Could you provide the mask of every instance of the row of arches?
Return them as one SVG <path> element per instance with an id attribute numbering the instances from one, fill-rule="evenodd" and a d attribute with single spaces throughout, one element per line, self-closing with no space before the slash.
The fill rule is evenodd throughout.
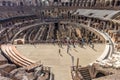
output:
<path id="1" fill-rule="evenodd" d="M 83 23 L 88 24 L 89 21 L 90 23 L 89 24 L 93 25 L 97 28 L 101 29 L 101 30 L 105 29 L 103 30 L 108 29 L 115 30 L 119 30 L 119 28 L 120 24 L 117 22 L 113 20 L 106 20 L 97 18 L 89 17 L 77 14 L 72 15 L 72 12 L 71 14 L 70 10 L 64 10 L 66 9 L 61 10 L 63 9 L 59 10 L 58 8 L 58 12 L 57 10 L 56 14 L 59 15 L 55 18 L 60 19 L 68 19 L 76 21 L 78 20 L 80 22 L 85 22 Z M 47 10 L 42 10 L 42 14 L 43 12 L 42 17 L 43 15 L 45 19 L 45 17 L 48 18 L 52 18 L 51 14 L 52 16 L 54 14 L 55 16 L 54 12 L 55 14 L 54 9 L 50 10 L 51 9 Z M 66 14 L 63 13 L 64 11 L 65 13 Z M 68 13 L 70 12 L 70 14 Z M 116 16 L 118 16 L 117 14 Z"/>
<path id="2" fill-rule="evenodd" d="M 31 1 L 31 0 L 28 1 L 22 0 L 15 1 L 11 0 L 3 0 L 1 1 L 0 2 L 0 6 L 10 6 L 8 7 L 12 6 L 10 7 L 15 6 L 23 6 L 36 5 L 35 0 Z"/>
<path id="3" fill-rule="evenodd" d="M 12 6 L 10 7 L 18 5 L 20 6 L 23 6 L 24 4 L 21 0 L 18 4 L 14 2 L 10 1 L 1 1 L 0 5 L 3 6 Z"/>
<path id="4" fill-rule="evenodd" d="M 93 18 L 81 15 L 72 15 L 71 17 L 72 19 L 76 19 L 78 21 L 76 22 L 82 23 L 86 25 L 88 25 L 88 24 L 92 26 L 94 26 L 94 28 L 100 29 L 101 28 L 103 30 L 107 29 L 114 30 L 119 30 L 120 23 L 119 25 L 119 23 L 114 21 L 115 20 L 111 21 L 113 20 L 105 20 L 97 18 Z"/>
<path id="5" fill-rule="evenodd" d="M 118 0 L 69 0 L 64 2 L 56 0 L 58 1 L 58 5 L 65 6 L 73 6 L 86 7 L 115 7 L 120 6 L 120 1 Z M 56 2 L 56 1 L 55 0 L 55 2 Z"/>
<path id="6" fill-rule="evenodd" d="M 118 45 L 119 42 L 119 38 L 118 40 L 119 36 L 119 35 L 118 31 L 120 30 L 120 23 L 114 20 L 107 20 L 96 18 L 95 18 L 91 17 L 93 18 L 81 15 L 75 15 L 70 18 L 74 19 L 73 22 L 76 22 L 77 21 L 78 23 L 86 25 L 94 28 L 98 30 L 103 31 L 109 34 L 113 41 L 117 43 Z M 76 21 L 74 21 L 75 19 Z"/>
<path id="7" fill-rule="evenodd" d="M 64 1 L 60 0 L 53 0 L 55 1 L 45 0 L 48 1 L 48 4 L 53 5 L 55 4 L 55 6 L 57 2 L 57 5 L 66 6 L 72 6 L 87 7 L 106 7 L 110 6 L 111 7 L 115 7 L 120 6 L 120 1 L 118 0 L 68 0 Z M 24 0 L 14 1 L 8 0 L 4 0 L 0 2 L 0 6 L 13 6 L 17 5 L 17 6 L 32 5 L 36 5 L 40 6 L 42 1 L 40 0 L 32 0 L 34 1 L 29 0 L 29 1 Z"/>

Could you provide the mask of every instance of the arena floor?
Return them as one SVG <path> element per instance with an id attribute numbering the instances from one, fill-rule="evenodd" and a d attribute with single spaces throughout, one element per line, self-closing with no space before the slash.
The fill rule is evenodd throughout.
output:
<path id="1" fill-rule="evenodd" d="M 41 61 L 44 66 L 48 66 L 51 67 L 51 71 L 55 74 L 55 80 L 71 80 L 71 67 L 72 65 L 76 65 L 77 61 L 77 58 L 79 58 L 79 64 L 83 66 L 87 65 L 92 62 L 96 60 L 103 52 L 105 48 L 105 44 L 95 44 L 95 45 L 94 49 L 90 48 L 89 46 L 85 46 L 84 48 L 79 47 L 81 46 L 76 45 L 76 47 L 71 46 L 70 49 L 69 53 L 67 53 L 67 46 L 63 46 L 63 48 L 61 48 L 57 45 L 47 44 L 41 44 L 37 45 L 18 45 L 16 46 L 18 51 L 23 55 L 32 60 L 37 61 L 35 62 L 39 62 Z M 59 54 L 59 50 L 60 48 L 60 52 Z"/>

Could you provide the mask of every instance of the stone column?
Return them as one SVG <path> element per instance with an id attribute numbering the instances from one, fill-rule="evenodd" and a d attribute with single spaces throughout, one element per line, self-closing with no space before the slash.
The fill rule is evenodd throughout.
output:
<path id="1" fill-rule="evenodd" d="M 92 7 L 93 1 L 94 0 L 91 0 L 90 3 L 90 7 Z"/>
<path id="2" fill-rule="evenodd" d="M 108 0 L 105 0 L 105 6 L 108 6 L 109 2 Z"/>
<path id="3" fill-rule="evenodd" d="M 118 6 L 117 5 L 118 0 L 115 0 L 114 7 Z"/>
<path id="4" fill-rule="evenodd" d="M 118 30 L 120 30 L 120 24 L 118 24 Z"/>
<path id="5" fill-rule="evenodd" d="M 104 5 L 104 0 L 100 0 L 100 7 L 103 7 Z"/>
<path id="6" fill-rule="evenodd" d="M 96 4 L 96 0 L 92 0 L 91 6 L 94 7 Z"/>
<path id="7" fill-rule="evenodd" d="M 87 0 L 86 3 L 86 7 L 90 7 L 89 4 L 90 4 L 90 0 Z"/>
<path id="8" fill-rule="evenodd" d="M 85 0 L 84 3 L 84 7 L 87 7 L 88 1 L 89 0 Z"/>
<path id="9" fill-rule="evenodd" d="M 110 6 L 113 7 L 114 7 L 115 1 L 116 0 L 110 0 Z"/>
<path id="10" fill-rule="evenodd" d="M 112 23 L 111 21 L 110 24 L 109 29 L 111 29 L 113 24 Z"/>
<path id="11" fill-rule="evenodd" d="M 88 19 L 88 27 L 90 27 L 91 21 L 91 19 Z"/>
<path id="12" fill-rule="evenodd" d="M 82 0 L 79 0 L 79 6 L 81 6 L 81 4 Z"/>
<path id="13" fill-rule="evenodd" d="M 88 7 L 89 1 L 90 0 L 86 0 L 85 4 L 86 2 L 85 7 Z"/>
<path id="14" fill-rule="evenodd" d="M 85 7 L 85 3 L 86 5 L 85 1 L 86 0 L 83 0 L 82 7 Z"/>
<path id="15" fill-rule="evenodd" d="M 79 6 L 80 2 L 80 0 L 77 1 L 77 6 Z"/>
<path id="16" fill-rule="evenodd" d="M 103 23 L 103 30 L 105 30 L 107 25 L 106 24 L 105 20 Z"/>
<path id="17" fill-rule="evenodd" d="M 115 30 L 118 30 L 118 23 L 114 23 L 115 27 Z"/>

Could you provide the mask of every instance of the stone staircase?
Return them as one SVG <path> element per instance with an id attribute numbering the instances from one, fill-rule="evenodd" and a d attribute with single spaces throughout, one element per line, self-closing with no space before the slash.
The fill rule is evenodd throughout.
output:
<path id="1" fill-rule="evenodd" d="M 80 68 L 80 70 L 79 70 L 84 80 L 92 80 L 90 75 L 89 70 L 88 68 Z"/>

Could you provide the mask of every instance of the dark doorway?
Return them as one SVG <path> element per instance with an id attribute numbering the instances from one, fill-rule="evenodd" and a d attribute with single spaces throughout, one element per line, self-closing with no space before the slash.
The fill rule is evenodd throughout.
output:
<path id="1" fill-rule="evenodd" d="M 113 7 L 115 3 L 115 0 L 112 0 L 111 4 L 112 4 Z"/>
<path id="2" fill-rule="evenodd" d="M 2 4 L 4 6 L 6 6 L 6 1 L 3 1 Z"/>
<path id="3" fill-rule="evenodd" d="M 96 5 L 96 0 L 93 0 L 92 3 L 92 7 Z"/>
<path id="4" fill-rule="evenodd" d="M 106 75 L 100 72 L 98 74 L 97 72 L 96 78 L 97 78 L 105 76 Z"/>
<path id="5" fill-rule="evenodd" d="M 58 2 L 58 0 L 54 0 L 54 2 Z"/>
<path id="6" fill-rule="evenodd" d="M 55 26 L 54 31 L 54 39 L 56 40 L 57 39 L 57 35 L 58 27 L 59 29 L 58 23 L 54 23 L 54 28 Z"/>
<path id="7" fill-rule="evenodd" d="M 11 6 L 11 1 L 8 1 L 8 6 Z"/>
<path id="8" fill-rule="evenodd" d="M 117 1 L 117 2 L 116 6 L 120 6 L 120 1 Z"/>
<path id="9" fill-rule="evenodd" d="M 20 6 L 23 6 L 23 2 L 20 2 Z"/>

